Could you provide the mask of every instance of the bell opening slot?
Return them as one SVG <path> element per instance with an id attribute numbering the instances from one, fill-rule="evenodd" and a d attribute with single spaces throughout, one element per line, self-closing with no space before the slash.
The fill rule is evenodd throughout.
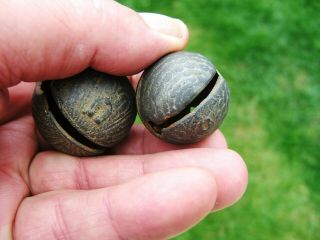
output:
<path id="1" fill-rule="evenodd" d="M 191 103 L 190 103 L 179 113 L 169 118 L 164 122 L 160 124 L 156 124 L 151 121 L 147 122 L 153 129 L 156 133 L 161 135 L 163 129 L 168 127 L 174 123 L 178 121 L 190 113 L 192 113 L 201 102 L 207 98 L 210 93 L 214 88 L 219 77 L 219 75 L 217 71 L 215 74 L 207 85 L 200 93 L 197 97 L 193 99 Z"/>
<path id="2" fill-rule="evenodd" d="M 52 81 L 45 81 L 41 83 L 41 88 L 45 94 L 49 109 L 51 112 L 56 121 L 61 127 L 65 131 L 74 139 L 78 141 L 80 143 L 90 148 L 97 149 L 104 149 L 104 147 L 96 144 L 94 143 L 90 140 L 85 137 L 73 127 L 71 123 L 64 116 L 57 105 L 53 97 L 50 87 Z"/>

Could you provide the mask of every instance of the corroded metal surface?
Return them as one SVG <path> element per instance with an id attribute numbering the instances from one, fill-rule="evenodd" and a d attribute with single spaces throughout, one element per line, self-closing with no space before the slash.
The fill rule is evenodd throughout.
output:
<path id="1" fill-rule="evenodd" d="M 177 52 L 168 55 L 162 58 L 145 71 L 140 80 L 137 91 L 137 105 L 139 114 L 146 127 L 155 135 L 171 143 L 180 144 L 187 144 L 196 142 L 206 137 L 219 127 L 227 113 L 228 108 L 229 92 L 226 82 L 221 75 L 217 72 L 215 67 L 208 59 L 197 53 L 183 52 Z"/>
<path id="2" fill-rule="evenodd" d="M 33 115 L 39 131 L 48 142 L 55 148 L 60 151 L 74 155 L 85 156 L 103 154 L 105 147 L 111 147 L 120 142 L 128 133 L 134 121 L 136 114 L 135 94 L 133 89 L 126 77 L 117 77 L 98 72 L 91 69 L 88 69 L 79 74 L 64 80 L 52 81 L 43 82 L 41 86 L 35 93 L 33 99 Z"/>

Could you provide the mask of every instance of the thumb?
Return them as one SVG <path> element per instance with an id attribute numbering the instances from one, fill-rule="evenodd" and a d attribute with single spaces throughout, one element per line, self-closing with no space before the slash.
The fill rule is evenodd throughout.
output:
<path id="1" fill-rule="evenodd" d="M 169 52 L 180 50 L 185 46 L 188 38 L 188 31 L 185 25 L 179 20 L 156 14 L 139 14 L 115 1 L 97 0 L 93 1 L 83 0 L 56 1 L 48 0 L 39 1 L 35 0 L 15 1 L 2 2 L 0 9 L 0 37 L 0 89 L 15 85 L 21 81 L 33 81 L 62 78 L 75 74 L 90 66 L 97 70 L 117 75 L 127 75 L 139 72 L 158 58 Z"/>

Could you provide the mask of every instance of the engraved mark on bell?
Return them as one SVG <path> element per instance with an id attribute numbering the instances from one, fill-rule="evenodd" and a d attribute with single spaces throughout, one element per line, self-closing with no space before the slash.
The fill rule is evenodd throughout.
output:
<path id="1" fill-rule="evenodd" d="M 111 102 L 109 98 L 99 98 L 95 100 L 87 107 L 89 108 L 84 109 L 83 112 L 85 114 L 93 120 L 96 124 L 100 124 L 104 121 L 108 119 L 112 112 L 112 106 Z"/>

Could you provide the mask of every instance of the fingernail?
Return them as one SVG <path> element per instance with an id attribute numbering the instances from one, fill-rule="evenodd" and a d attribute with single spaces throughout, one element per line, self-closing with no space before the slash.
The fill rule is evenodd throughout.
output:
<path id="1" fill-rule="evenodd" d="M 169 17 L 164 15 L 151 13 L 140 13 L 140 14 L 148 26 L 152 29 L 157 31 L 158 32 L 167 36 L 178 38 L 180 40 L 185 41 L 188 37 L 188 29 L 187 27 L 181 20 Z"/>

